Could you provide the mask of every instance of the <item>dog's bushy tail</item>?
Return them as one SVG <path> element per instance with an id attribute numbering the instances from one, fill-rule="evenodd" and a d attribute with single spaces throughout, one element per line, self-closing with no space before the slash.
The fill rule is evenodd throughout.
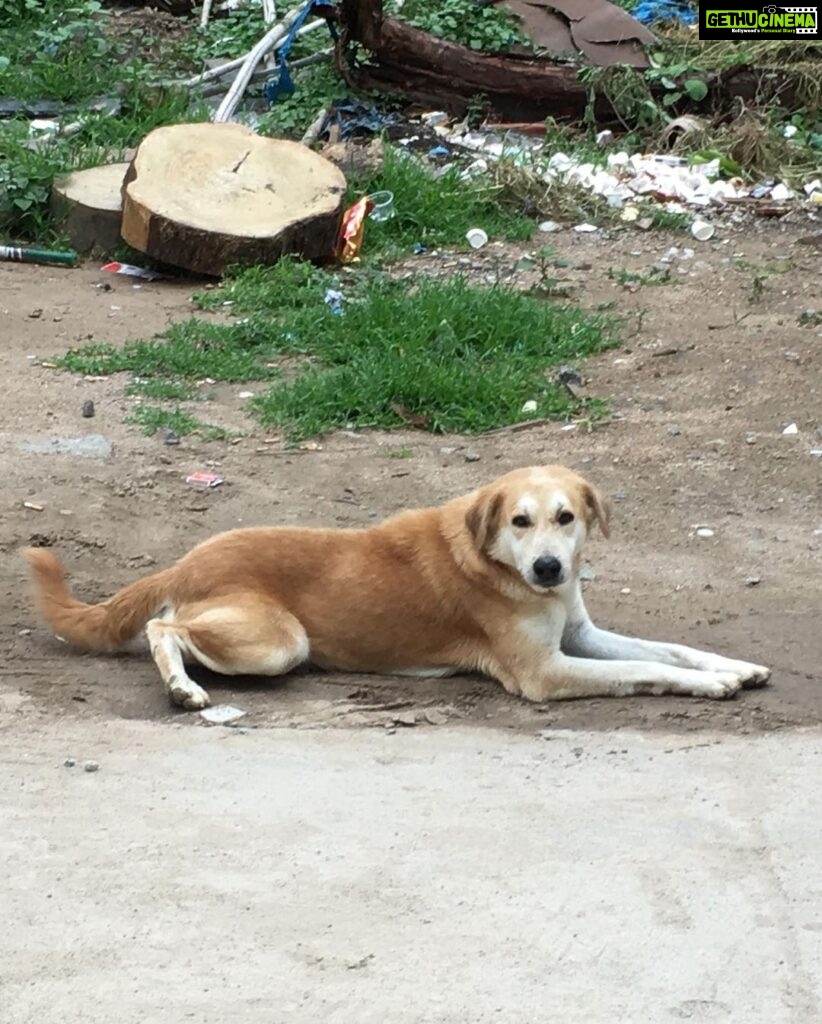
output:
<path id="1" fill-rule="evenodd" d="M 142 628 L 161 608 L 168 595 L 169 569 L 142 579 L 122 589 L 110 599 L 96 605 L 84 603 L 73 598 L 67 586 L 62 564 L 54 554 L 42 548 L 26 548 L 21 552 L 29 565 L 33 578 L 36 600 L 41 615 L 58 637 L 75 646 L 91 650 L 108 651 L 118 650 L 137 635 Z"/>

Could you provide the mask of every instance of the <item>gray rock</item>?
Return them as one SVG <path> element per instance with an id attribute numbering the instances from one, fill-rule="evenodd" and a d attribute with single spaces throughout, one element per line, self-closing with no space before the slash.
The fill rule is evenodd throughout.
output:
<path id="1" fill-rule="evenodd" d="M 83 767 L 84 771 L 88 773 L 93 773 L 98 771 L 100 766 L 99 763 L 93 760 L 88 760 L 84 762 Z"/>
<path id="2" fill-rule="evenodd" d="M 104 459 L 110 457 L 112 453 L 112 446 L 101 434 L 90 434 L 83 437 L 75 438 L 58 437 L 18 442 L 18 448 L 27 453 L 48 455 L 59 454 L 94 459 Z"/>

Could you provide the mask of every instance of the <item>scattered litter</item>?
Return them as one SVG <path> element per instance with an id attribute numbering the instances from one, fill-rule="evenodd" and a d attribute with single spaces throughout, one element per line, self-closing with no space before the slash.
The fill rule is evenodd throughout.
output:
<path id="1" fill-rule="evenodd" d="M 628 595 L 631 594 L 631 588 L 627 587 L 623 587 L 622 589 L 621 587 L 620 593 L 624 595 Z"/>
<path id="2" fill-rule="evenodd" d="M 394 194 L 389 191 L 379 191 L 368 196 L 367 199 L 372 205 L 368 215 L 369 219 L 377 223 L 385 222 L 392 218 L 395 214 L 394 205 Z"/>
<path id="3" fill-rule="evenodd" d="M 794 198 L 794 192 L 782 183 L 778 183 L 772 188 L 770 194 L 771 199 L 777 202 L 783 202 Z"/>
<path id="4" fill-rule="evenodd" d="M 106 264 L 100 268 L 104 271 L 138 278 L 149 281 L 161 279 L 164 276 L 159 272 L 134 265 L 115 261 Z"/>
<path id="5" fill-rule="evenodd" d="M 212 725 L 229 725 L 245 716 L 247 712 L 230 705 L 219 705 L 201 710 L 199 714 L 202 720 Z"/>
<path id="6" fill-rule="evenodd" d="M 684 25 L 693 25 L 697 20 L 697 13 L 687 0 L 641 0 L 632 12 L 634 18 L 644 24 L 656 22 L 678 22 Z"/>
<path id="7" fill-rule="evenodd" d="M 526 413 L 532 413 L 537 411 L 538 405 L 537 401 L 533 400 L 529 400 L 524 403 L 522 407 L 521 412 Z"/>
<path id="8" fill-rule="evenodd" d="M 241 399 L 248 399 L 253 398 L 255 393 L 250 391 L 242 391 L 237 395 Z"/>
<path id="9" fill-rule="evenodd" d="M 782 430 L 782 436 L 788 436 L 795 435 L 799 433 L 797 423 L 791 423 Z"/>
<path id="10" fill-rule="evenodd" d="M 60 264 L 74 267 L 77 261 L 77 253 L 73 251 L 56 251 L 0 245 L 0 260 L 41 264 Z"/>
<path id="11" fill-rule="evenodd" d="M 429 150 L 427 155 L 429 159 L 435 159 L 449 156 L 450 154 L 448 149 L 444 146 L 438 145 Z"/>
<path id="12" fill-rule="evenodd" d="M 471 228 L 466 234 L 466 238 L 472 249 L 479 249 L 485 246 L 488 242 L 488 235 L 482 228 Z"/>
<path id="13" fill-rule="evenodd" d="M 341 291 L 332 289 L 327 289 L 325 293 L 324 300 L 331 312 L 338 315 L 343 313 L 343 306 L 344 296 Z"/>
<path id="14" fill-rule="evenodd" d="M 423 254 L 427 252 L 427 248 L 423 243 L 416 242 L 411 252 L 415 255 L 419 255 Z"/>
<path id="15" fill-rule="evenodd" d="M 812 449 L 809 452 L 809 456 L 817 458 L 822 458 L 822 449 Z"/>
<path id="16" fill-rule="evenodd" d="M 706 221 L 700 220 L 695 220 L 691 226 L 691 233 L 693 237 L 699 241 L 704 242 L 709 240 L 715 235 L 715 229 L 714 225 Z"/>
<path id="17" fill-rule="evenodd" d="M 82 403 L 81 414 L 83 418 L 93 418 L 95 414 L 95 408 L 93 400 L 87 400 Z"/>
<path id="18" fill-rule="evenodd" d="M 65 438 L 61 437 L 19 442 L 18 448 L 23 451 L 34 454 L 52 455 L 56 454 L 77 456 L 82 458 L 101 459 L 110 457 L 112 453 L 112 444 L 99 434 L 91 434 L 76 438 Z"/>
<path id="19" fill-rule="evenodd" d="M 372 201 L 367 196 L 361 198 L 345 211 L 342 223 L 340 260 L 345 263 L 353 262 L 357 258 L 362 246 L 366 219 L 372 208 Z"/>
<path id="20" fill-rule="evenodd" d="M 701 538 L 709 538 L 715 536 L 715 531 L 707 527 L 700 527 L 696 529 L 696 535 Z"/>
<path id="21" fill-rule="evenodd" d="M 574 231 L 581 233 L 592 233 L 597 231 L 598 227 L 589 223 L 582 223 L 574 226 Z"/>
<path id="22" fill-rule="evenodd" d="M 557 231 L 560 229 L 560 225 L 554 221 L 547 220 L 539 223 L 538 228 L 540 232 L 547 233 L 552 233 Z"/>
<path id="23" fill-rule="evenodd" d="M 44 506 L 33 502 L 25 501 L 23 503 L 23 507 L 29 510 L 40 512 L 44 511 Z"/>
<path id="24" fill-rule="evenodd" d="M 606 129 L 597 133 L 595 140 L 598 147 L 603 148 L 611 144 L 614 139 L 614 135 L 612 131 L 608 129 Z"/>
<path id="25" fill-rule="evenodd" d="M 88 773 L 93 773 L 98 771 L 100 767 L 99 763 L 93 760 L 86 760 L 83 765 L 83 770 Z"/>
<path id="26" fill-rule="evenodd" d="M 189 475 L 186 479 L 186 483 L 203 490 L 219 487 L 225 481 L 217 474 L 209 472 L 196 472 Z"/>

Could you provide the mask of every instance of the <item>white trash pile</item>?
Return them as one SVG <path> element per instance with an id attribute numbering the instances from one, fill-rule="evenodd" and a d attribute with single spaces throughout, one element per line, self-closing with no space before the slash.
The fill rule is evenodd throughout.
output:
<path id="1" fill-rule="evenodd" d="M 670 209 L 721 207 L 735 200 L 752 199 L 783 203 L 802 197 L 779 181 L 752 186 L 740 178 L 722 179 L 719 158 L 700 163 L 689 163 L 688 159 L 668 154 L 629 154 L 623 151 L 607 153 L 601 163 L 585 162 L 559 151 L 546 159 L 542 154 L 542 140 L 510 133 L 503 136 L 492 132 L 470 131 L 462 124 L 450 128 L 442 121 L 445 115 L 435 112 L 421 118 L 453 146 L 476 152 L 479 156 L 464 172 L 469 175 L 486 172 L 490 162 L 505 158 L 521 166 L 529 166 L 547 182 L 558 181 L 576 184 L 605 199 L 610 206 L 619 208 L 646 199 L 667 204 Z M 805 197 L 814 203 L 822 205 L 822 180 L 817 178 L 804 186 Z M 606 146 L 614 136 L 609 132 L 601 132 L 597 142 Z M 624 219 L 636 219 L 630 214 Z"/>

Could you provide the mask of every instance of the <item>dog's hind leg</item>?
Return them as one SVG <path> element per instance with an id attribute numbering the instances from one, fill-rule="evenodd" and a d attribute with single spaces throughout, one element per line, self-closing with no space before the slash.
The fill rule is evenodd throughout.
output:
<path id="1" fill-rule="evenodd" d="M 195 661 L 218 673 L 226 675 L 281 675 L 307 660 L 309 652 L 308 638 L 300 622 L 279 604 L 252 594 L 225 596 L 175 609 L 172 617 L 151 620 L 145 629 L 155 662 L 172 701 L 190 710 L 195 710 L 209 705 L 209 695 L 185 673 L 184 661 Z"/>

